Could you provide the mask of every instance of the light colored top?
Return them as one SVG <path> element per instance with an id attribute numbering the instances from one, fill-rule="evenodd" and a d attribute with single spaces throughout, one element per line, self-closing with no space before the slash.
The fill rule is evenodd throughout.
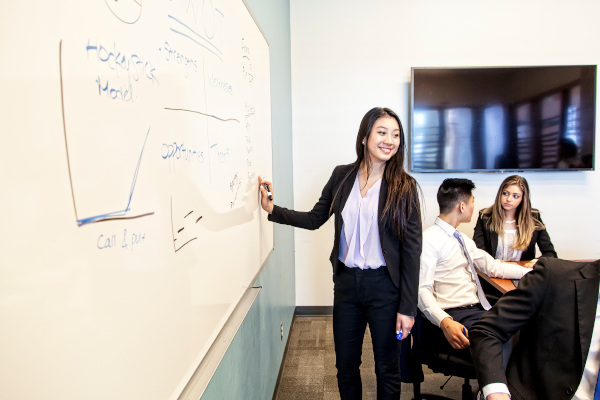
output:
<path id="1" fill-rule="evenodd" d="M 593 399 L 598 375 L 600 367 L 600 291 L 599 293 L 599 299 L 597 303 L 595 321 L 589 350 L 581 381 L 577 390 L 572 400 L 578 400 Z"/>
<path id="2" fill-rule="evenodd" d="M 514 249 L 514 244 L 517 238 L 517 234 L 516 221 L 515 220 L 511 221 L 504 221 L 504 234 L 498 237 L 498 245 L 496 253 L 495 258 L 505 261 L 520 261 L 521 259 L 522 251 Z"/>
<path id="3" fill-rule="evenodd" d="M 476 286 L 469 263 L 463 253 L 458 241 L 453 235 L 455 228 L 438 217 L 434 225 L 423 231 L 423 246 L 420 265 L 420 279 L 418 297 L 418 307 L 433 324 L 439 326 L 442 320 L 449 316 L 444 309 L 466 306 L 479 303 Z M 508 279 L 519 279 L 527 273 L 530 269 L 496 260 L 483 250 L 477 248 L 472 239 L 461 233 L 461 237 L 476 269 L 490 276 Z"/>
<path id="4" fill-rule="evenodd" d="M 381 183 L 381 178 L 370 188 L 364 197 L 361 196 L 358 178 L 357 176 L 350 194 L 341 213 L 343 221 L 338 259 L 349 268 L 376 269 L 386 264 L 381 248 L 378 223 L 378 208 Z"/>
<path id="5" fill-rule="evenodd" d="M 594 398 L 594 393 L 600 365 L 600 291 L 596 311 L 595 321 L 590 346 L 581 381 L 575 394 L 572 400 L 589 400 Z M 492 383 L 483 387 L 483 392 L 485 399 L 489 394 L 496 393 L 509 393 L 507 386 L 502 383 Z"/>

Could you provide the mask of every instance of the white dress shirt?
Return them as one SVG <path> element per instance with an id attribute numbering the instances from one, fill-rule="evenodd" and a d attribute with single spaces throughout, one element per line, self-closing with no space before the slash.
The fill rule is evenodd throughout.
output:
<path id="1" fill-rule="evenodd" d="M 581 382 L 572 400 L 580 400 L 593 399 L 599 370 L 600 368 L 600 291 L 597 305 L 594 326 L 589 350 Z"/>
<path id="2" fill-rule="evenodd" d="M 453 235 L 456 229 L 438 217 L 434 225 L 423 231 L 423 247 L 420 262 L 420 279 L 418 297 L 418 307 L 431 322 L 438 326 L 444 318 L 449 317 L 445 309 L 478 304 L 477 289 L 468 261 L 464 255 L 458 241 Z M 508 279 L 519 279 L 531 270 L 515 264 L 505 263 L 492 257 L 486 252 L 477 248 L 473 240 L 461 233 L 462 239 L 476 269 L 490 276 Z"/>

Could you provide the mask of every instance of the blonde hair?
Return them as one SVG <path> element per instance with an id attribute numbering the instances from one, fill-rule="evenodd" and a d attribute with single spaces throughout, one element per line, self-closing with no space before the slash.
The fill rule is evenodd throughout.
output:
<path id="1" fill-rule="evenodd" d="M 491 215 L 487 222 L 487 228 L 501 236 L 505 233 L 503 228 L 505 216 L 501 201 L 502 194 L 508 186 L 515 185 L 519 187 L 523 194 L 521 203 L 519 205 L 516 212 L 516 221 L 517 233 L 514 248 L 518 250 L 525 250 L 529 245 L 534 231 L 545 229 L 545 227 L 539 219 L 539 210 L 531 208 L 530 193 L 528 184 L 525 178 L 517 175 L 513 175 L 506 178 L 501 184 L 496 196 L 494 204 L 490 207 L 486 208 L 481 211 L 481 215 Z"/>

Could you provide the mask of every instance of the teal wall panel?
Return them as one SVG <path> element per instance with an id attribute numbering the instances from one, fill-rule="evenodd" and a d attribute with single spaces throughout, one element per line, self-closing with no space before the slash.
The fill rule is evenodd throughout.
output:
<path id="1" fill-rule="evenodd" d="M 255 284 L 262 288 L 203 395 L 202 400 L 242 399 L 247 400 L 263 400 L 272 398 L 283 355 L 290 330 L 295 306 L 294 241 L 293 228 L 275 225 L 275 249 Z M 270 50 L 273 162 L 273 171 L 274 192 L 277 204 L 289 207 L 293 207 L 292 166 L 292 121 L 291 98 L 290 13 L 289 0 L 245 0 L 267 38 Z M 284 327 L 283 340 L 279 332 L 282 322 Z"/>

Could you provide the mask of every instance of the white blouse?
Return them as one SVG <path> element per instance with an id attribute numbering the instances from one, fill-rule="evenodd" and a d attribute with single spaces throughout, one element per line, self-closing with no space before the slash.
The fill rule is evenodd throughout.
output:
<path id="1" fill-rule="evenodd" d="M 378 224 L 378 210 L 381 179 L 376 182 L 368 191 L 364 197 L 361 196 L 359 181 L 357 175 L 351 192 L 341 213 L 343 221 L 338 259 L 350 268 L 371 269 L 376 269 L 386 264 L 381 248 Z"/>
<path id="2" fill-rule="evenodd" d="M 517 238 L 517 234 L 516 221 L 515 220 L 511 221 L 504 221 L 504 235 L 498 237 L 498 245 L 496 253 L 495 258 L 505 261 L 520 261 L 521 259 L 522 251 L 514 249 L 514 244 Z"/>

